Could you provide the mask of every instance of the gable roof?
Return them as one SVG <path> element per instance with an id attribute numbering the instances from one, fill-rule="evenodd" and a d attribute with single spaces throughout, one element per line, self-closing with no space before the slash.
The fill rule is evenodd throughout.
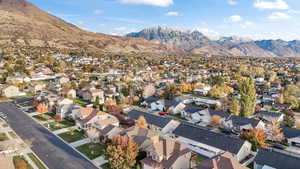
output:
<path id="1" fill-rule="evenodd" d="M 247 118 L 233 115 L 229 117 L 228 120 L 231 120 L 234 127 L 237 127 L 247 125 L 249 124 L 254 128 L 258 125 L 260 121 L 259 120 Z"/>
<path id="2" fill-rule="evenodd" d="M 270 150 L 265 149 L 261 149 L 258 153 L 254 160 L 254 162 L 260 165 L 267 165 L 274 168 L 279 169 L 299 169 L 299 166 L 295 164 L 300 164 L 300 158 L 292 156 L 290 156 L 285 154 Z"/>
<path id="3" fill-rule="evenodd" d="M 250 169 L 246 167 L 241 165 L 229 152 L 225 152 L 225 153 L 218 155 L 210 159 L 208 159 L 200 163 L 197 167 L 197 169 Z"/>
<path id="4" fill-rule="evenodd" d="M 294 128 L 284 127 L 282 129 L 283 133 L 286 138 L 293 138 L 300 137 L 300 130 Z"/>
<path id="5" fill-rule="evenodd" d="M 146 99 L 145 100 L 146 103 L 150 104 L 159 100 L 161 99 L 156 97 L 150 96 L 152 97 L 149 97 Z"/>
<path id="6" fill-rule="evenodd" d="M 161 128 L 163 128 L 172 120 L 171 118 L 163 117 L 148 113 L 138 110 L 135 110 L 135 109 L 128 112 L 127 116 L 132 119 L 137 120 L 140 116 L 144 116 L 144 117 L 149 125 L 150 124 L 151 124 Z"/>
<path id="7" fill-rule="evenodd" d="M 198 142 L 214 147 L 221 149 L 221 150 L 230 152 L 234 154 L 238 154 L 238 153 L 246 141 L 236 137 L 234 137 L 226 135 L 220 133 L 216 133 L 202 128 L 194 125 L 190 125 L 186 123 L 185 124 L 181 124 L 175 129 L 173 133 L 177 136 L 180 136 Z"/>

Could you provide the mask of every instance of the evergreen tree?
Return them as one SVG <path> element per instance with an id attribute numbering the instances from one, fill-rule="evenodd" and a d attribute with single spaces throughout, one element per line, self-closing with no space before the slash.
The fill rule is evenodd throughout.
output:
<path id="1" fill-rule="evenodd" d="M 240 101 L 238 99 L 234 98 L 232 101 L 232 102 L 229 109 L 230 113 L 232 113 L 234 115 L 239 116 L 241 112 L 241 108 Z"/>
<path id="2" fill-rule="evenodd" d="M 240 104 L 241 102 L 241 114 L 243 117 L 247 117 L 251 116 L 255 112 L 256 102 L 256 92 L 255 85 L 252 79 L 250 78 L 246 78 L 248 79 L 243 80 L 240 85 L 239 88 L 240 93 L 241 97 Z"/>

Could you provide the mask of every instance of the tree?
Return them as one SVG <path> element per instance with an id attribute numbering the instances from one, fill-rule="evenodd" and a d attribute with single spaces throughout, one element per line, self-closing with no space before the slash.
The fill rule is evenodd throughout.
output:
<path id="1" fill-rule="evenodd" d="M 130 169 L 134 166 L 136 162 L 136 158 L 138 153 L 138 145 L 132 140 L 128 138 L 130 137 L 124 136 L 116 136 L 112 138 L 112 143 L 106 148 L 105 157 L 108 162 L 113 169 Z"/>
<path id="2" fill-rule="evenodd" d="M 286 110 L 284 117 L 283 122 L 285 126 L 290 127 L 294 127 L 295 125 L 295 116 L 293 111 L 292 110 L 288 110 L 287 112 Z"/>
<path id="3" fill-rule="evenodd" d="M 282 129 L 280 125 L 281 125 L 280 122 L 275 119 L 272 119 L 271 125 L 270 123 L 267 127 L 268 129 L 268 135 L 270 139 L 271 140 L 276 142 L 280 142 L 284 140 L 284 136 L 282 132 Z"/>
<path id="4" fill-rule="evenodd" d="M 256 103 L 256 92 L 255 85 L 252 79 L 250 78 L 246 78 L 248 79 L 243 80 L 239 86 L 239 89 L 241 97 L 240 104 L 241 102 L 241 115 L 244 117 L 248 117 L 252 115 L 255 111 Z"/>
<path id="5" fill-rule="evenodd" d="M 210 120 L 211 125 L 217 126 L 221 125 L 222 121 L 222 118 L 218 115 L 213 115 Z"/>
<path id="6" fill-rule="evenodd" d="M 148 124 L 145 118 L 143 117 L 145 116 L 140 116 L 137 121 L 137 126 L 141 128 L 148 128 Z"/>
<path id="7" fill-rule="evenodd" d="M 36 112 L 37 112 L 41 114 L 49 112 L 48 111 L 48 105 L 44 103 L 39 103 L 41 104 L 38 104 Z"/>
<path id="8" fill-rule="evenodd" d="M 142 95 L 144 99 L 146 99 L 154 95 L 156 91 L 155 86 L 152 84 L 148 84 L 150 85 L 146 85 L 143 89 Z"/>
<path id="9" fill-rule="evenodd" d="M 300 121 L 299 119 L 296 123 L 296 128 L 300 130 Z"/>
<path id="10" fill-rule="evenodd" d="M 232 102 L 229 109 L 230 113 L 232 113 L 234 115 L 239 116 L 241 112 L 241 108 L 240 101 L 238 99 L 234 98 L 232 101 Z"/>
<path id="11" fill-rule="evenodd" d="M 267 134 L 262 130 L 258 128 L 253 128 L 255 129 L 248 130 L 241 132 L 240 136 L 241 138 L 249 141 L 252 145 L 252 149 L 255 151 L 257 151 L 258 148 L 266 148 L 268 145 L 266 143 Z"/>

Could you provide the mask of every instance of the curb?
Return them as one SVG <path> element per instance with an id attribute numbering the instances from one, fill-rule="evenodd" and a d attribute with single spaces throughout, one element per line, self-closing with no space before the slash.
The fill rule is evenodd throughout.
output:
<path id="1" fill-rule="evenodd" d="M 52 131 L 46 127 L 36 119 L 35 119 L 28 114 L 29 113 L 24 113 L 23 111 L 18 108 L 18 109 L 28 116 L 37 123 L 44 127 L 46 129 L 52 134 L 63 142 L 68 146 L 74 150 L 87 160 L 93 164 L 95 166 L 100 169 L 103 169 L 99 166 L 96 166 L 94 162 L 87 157 L 76 149 L 77 148 L 73 147 L 68 143 L 57 135 L 52 132 L 54 131 Z M 35 153 L 34 154 L 37 156 Z M 44 164 L 43 161 L 42 163 Z M 48 166 L 47 168 L 49 169 Z"/>

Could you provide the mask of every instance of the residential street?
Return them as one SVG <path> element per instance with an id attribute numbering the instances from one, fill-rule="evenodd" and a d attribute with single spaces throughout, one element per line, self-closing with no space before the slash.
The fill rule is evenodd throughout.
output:
<path id="1" fill-rule="evenodd" d="M 8 122 L 13 130 L 24 140 L 31 140 L 33 141 L 31 150 L 32 149 L 47 166 L 51 169 L 98 169 L 92 163 L 87 160 L 74 150 L 42 126 L 33 120 L 21 111 L 16 108 L 14 104 L 10 103 L 2 102 L 0 105 L 0 112 L 6 113 L 8 117 Z"/>

